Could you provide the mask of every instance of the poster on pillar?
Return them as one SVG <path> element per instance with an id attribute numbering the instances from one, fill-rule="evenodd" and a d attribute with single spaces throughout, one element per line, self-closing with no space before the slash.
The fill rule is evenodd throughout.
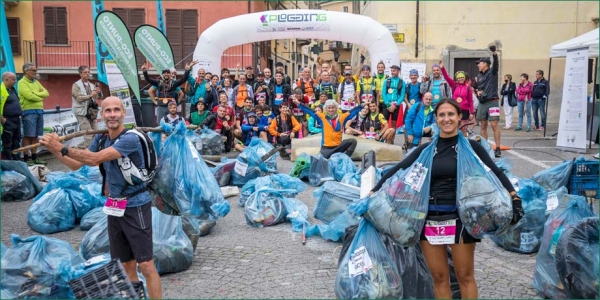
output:
<path id="1" fill-rule="evenodd" d="M 557 147 L 567 150 L 570 149 L 581 151 L 586 149 L 586 130 L 582 130 L 586 127 L 587 113 L 587 77 L 589 48 L 567 50 L 562 98 L 557 140 Z"/>
<path id="2" fill-rule="evenodd" d="M 124 121 L 124 126 L 131 129 L 136 123 L 129 87 L 127 82 L 123 76 L 115 62 L 111 60 L 105 60 L 104 65 L 106 72 L 111 97 L 112 95 L 122 100 L 126 115 Z M 97 129 L 105 129 L 106 126 L 101 117 L 101 111 L 99 111 L 97 118 Z"/>

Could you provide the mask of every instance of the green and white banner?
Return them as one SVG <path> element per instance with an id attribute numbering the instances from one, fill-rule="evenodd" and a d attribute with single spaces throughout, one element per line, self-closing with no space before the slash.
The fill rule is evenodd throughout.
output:
<path id="1" fill-rule="evenodd" d="M 96 36 L 105 46 L 113 58 L 116 64 L 141 105 L 138 75 L 138 68 L 136 65 L 136 57 L 134 49 L 133 42 L 129 33 L 127 27 L 120 17 L 111 11 L 103 11 L 96 17 L 95 26 Z"/>
<path id="2" fill-rule="evenodd" d="M 160 74 L 162 70 L 172 68 L 174 67 L 174 60 L 171 46 L 166 37 L 159 29 L 151 25 L 146 24 L 137 28 L 134 34 L 134 41 L 136 46 L 145 57 L 154 67 L 158 72 Z"/>

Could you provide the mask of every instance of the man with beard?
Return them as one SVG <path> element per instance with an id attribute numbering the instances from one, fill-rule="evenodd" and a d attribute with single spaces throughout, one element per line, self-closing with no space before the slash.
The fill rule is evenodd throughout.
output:
<path id="1" fill-rule="evenodd" d="M 440 65 L 435 63 L 432 67 L 433 78 L 430 79 L 427 75 L 423 76 L 423 77 L 420 89 L 420 93 L 424 95 L 424 94 L 428 92 L 432 93 L 433 97 L 433 101 L 432 105 L 436 106 L 434 105 L 439 101 L 444 98 L 452 98 L 452 90 L 450 86 L 447 81 L 443 78 Z"/>
<path id="2" fill-rule="evenodd" d="M 183 77 L 178 80 L 173 80 L 171 77 L 171 72 L 167 69 L 163 70 L 161 80 L 149 78 L 146 64 L 142 65 L 141 69 L 142 69 L 145 80 L 152 85 L 157 87 L 157 99 L 153 98 L 154 105 L 157 107 L 157 119 L 159 120 L 166 115 L 168 111 L 167 104 L 171 101 L 176 101 L 175 97 L 176 89 L 186 82 L 189 77 L 191 67 L 197 63 L 197 61 L 192 61 L 191 64 L 187 64 L 185 67 L 185 72 Z"/>
<path id="3" fill-rule="evenodd" d="M 254 97 L 257 104 L 258 100 L 258 99 L 263 98 L 265 99 L 267 103 L 270 102 L 270 90 L 268 85 L 264 80 L 264 73 L 260 71 L 257 75 L 257 79 L 252 87 L 252 88 L 254 92 Z"/>

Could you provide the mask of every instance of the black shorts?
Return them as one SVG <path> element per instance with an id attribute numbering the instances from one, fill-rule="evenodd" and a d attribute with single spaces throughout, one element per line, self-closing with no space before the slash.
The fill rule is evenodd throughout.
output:
<path id="1" fill-rule="evenodd" d="M 464 120 L 469 120 L 470 114 L 469 110 L 461 110 L 462 117 L 461 120 L 466 121 Z"/>
<path id="2" fill-rule="evenodd" d="M 130 207 L 126 208 L 124 216 L 122 217 L 107 216 L 108 225 L 107 227 L 110 245 L 110 254 L 113 259 L 118 258 L 123 262 L 127 262 L 134 259 L 139 263 L 152 260 L 153 256 L 152 218 L 151 202 L 138 207 Z"/>
<path id="3" fill-rule="evenodd" d="M 442 216 L 435 216 L 435 221 L 441 221 L 450 220 L 456 218 L 456 227 L 455 244 L 469 244 L 474 243 L 481 242 L 481 239 L 478 239 L 471 236 L 464 227 L 460 219 L 457 214 L 450 214 L 447 219 Z M 421 232 L 420 239 L 422 241 L 427 241 L 427 238 L 425 236 L 425 232 L 424 227 Z M 432 220 L 429 215 L 426 218 L 426 220 Z"/>

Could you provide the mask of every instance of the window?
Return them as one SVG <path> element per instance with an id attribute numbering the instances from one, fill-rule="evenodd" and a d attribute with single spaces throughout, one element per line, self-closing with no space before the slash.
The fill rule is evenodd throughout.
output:
<path id="1" fill-rule="evenodd" d="M 140 26 L 146 23 L 145 20 L 145 10 L 141 8 L 113 8 L 113 12 L 119 16 L 123 21 L 126 25 L 129 31 L 130 36 L 134 36 L 135 30 Z M 137 48 L 135 48 L 136 59 L 136 63 L 138 68 L 147 61 L 145 58 Z"/>
<path id="2" fill-rule="evenodd" d="M 284 49 L 288 49 L 288 41 L 286 38 L 283 42 Z"/>
<path id="3" fill-rule="evenodd" d="M 346 12 L 347 14 L 348 10 L 348 6 L 344 6 L 343 8 L 343 12 Z"/>
<path id="4" fill-rule="evenodd" d="M 351 3 L 353 8 L 352 13 L 356 14 L 360 14 L 360 1 L 355 1 Z"/>
<path id="5" fill-rule="evenodd" d="M 20 33 L 19 18 L 7 18 L 7 23 L 11 48 L 13 55 L 19 55 L 21 54 L 21 50 Z"/>
<path id="6" fill-rule="evenodd" d="M 44 7 L 44 17 L 45 39 L 45 44 L 54 45 L 68 45 L 67 22 L 67 14 L 66 7 Z"/>
<path id="7" fill-rule="evenodd" d="M 181 69 L 193 60 L 193 56 L 192 54 L 198 41 L 198 14 L 197 10 L 186 10 L 166 9 L 166 24 L 167 36 L 170 42 L 173 52 L 175 63 L 182 62 L 176 67 Z"/>

